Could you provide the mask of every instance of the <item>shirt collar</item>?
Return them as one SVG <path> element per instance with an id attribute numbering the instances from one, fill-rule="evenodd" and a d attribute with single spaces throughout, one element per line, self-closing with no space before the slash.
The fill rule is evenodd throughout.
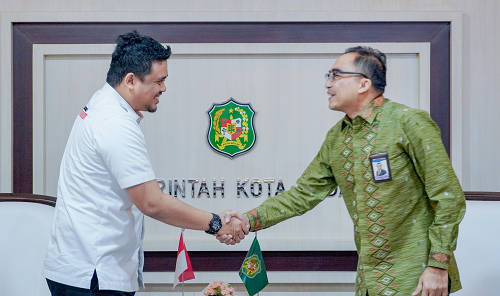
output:
<path id="1" fill-rule="evenodd" d="M 111 96 L 115 101 L 119 103 L 122 108 L 123 108 L 127 115 L 139 124 L 143 117 L 138 114 L 130 105 L 118 92 L 118 91 L 107 83 L 106 83 L 101 90 Z"/>
<path id="2" fill-rule="evenodd" d="M 359 117 L 358 121 L 359 120 L 364 120 L 371 125 L 382 109 L 382 107 L 385 101 L 385 99 L 382 94 L 369 103 L 351 122 L 351 120 L 346 114 L 344 118 L 343 117 L 342 130 L 347 126 L 352 126 L 354 121 Z"/>

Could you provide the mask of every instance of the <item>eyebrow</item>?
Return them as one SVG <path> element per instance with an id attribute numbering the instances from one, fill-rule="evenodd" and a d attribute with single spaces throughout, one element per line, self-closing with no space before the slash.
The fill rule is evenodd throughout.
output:
<path id="1" fill-rule="evenodd" d="M 337 72 L 344 72 L 342 70 L 337 68 L 334 68 L 329 71 L 334 72 L 336 71 Z"/>

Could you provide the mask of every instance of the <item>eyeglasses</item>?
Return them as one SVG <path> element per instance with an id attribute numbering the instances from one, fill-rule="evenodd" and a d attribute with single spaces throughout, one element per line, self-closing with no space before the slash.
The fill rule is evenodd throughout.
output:
<path id="1" fill-rule="evenodd" d="M 330 70 L 326 75 L 325 73 L 325 77 L 327 81 L 334 81 L 342 76 L 339 75 L 341 74 L 360 75 L 368 79 L 369 79 L 365 74 L 358 72 L 352 72 L 336 71 Z"/>

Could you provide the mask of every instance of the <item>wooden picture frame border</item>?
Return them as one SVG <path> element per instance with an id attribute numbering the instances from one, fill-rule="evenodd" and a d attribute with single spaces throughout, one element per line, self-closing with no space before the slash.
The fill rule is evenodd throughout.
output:
<path id="1" fill-rule="evenodd" d="M 118 35 L 135 30 L 142 34 L 148 35 L 163 43 L 350 43 L 395 42 L 429 42 L 431 54 L 430 76 L 430 114 L 441 130 L 443 143 L 450 154 L 451 122 L 451 60 L 450 39 L 451 21 L 396 22 L 378 22 L 154 22 L 150 23 L 142 22 L 16 22 L 12 23 L 12 71 L 13 157 L 12 161 L 13 173 L 13 193 L 33 193 L 33 89 L 32 57 L 34 44 L 113 44 Z M 356 271 L 357 255 L 355 251 L 326 251 L 264 252 L 267 270 L 274 271 Z M 234 271 L 238 270 L 246 252 L 201 252 L 189 252 L 194 269 L 201 271 Z M 175 269 L 176 251 L 166 252 L 146 252 L 145 271 L 171 271 Z M 476 194 L 475 198 L 482 198 Z"/>

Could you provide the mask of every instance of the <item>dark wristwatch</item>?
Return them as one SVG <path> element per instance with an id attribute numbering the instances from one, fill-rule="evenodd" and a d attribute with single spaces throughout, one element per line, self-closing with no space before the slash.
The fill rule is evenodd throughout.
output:
<path id="1" fill-rule="evenodd" d="M 212 213 L 213 217 L 211 221 L 209 223 L 209 230 L 205 231 L 208 234 L 213 235 L 215 234 L 221 229 L 222 225 L 221 219 L 219 216 L 219 215 Z"/>

